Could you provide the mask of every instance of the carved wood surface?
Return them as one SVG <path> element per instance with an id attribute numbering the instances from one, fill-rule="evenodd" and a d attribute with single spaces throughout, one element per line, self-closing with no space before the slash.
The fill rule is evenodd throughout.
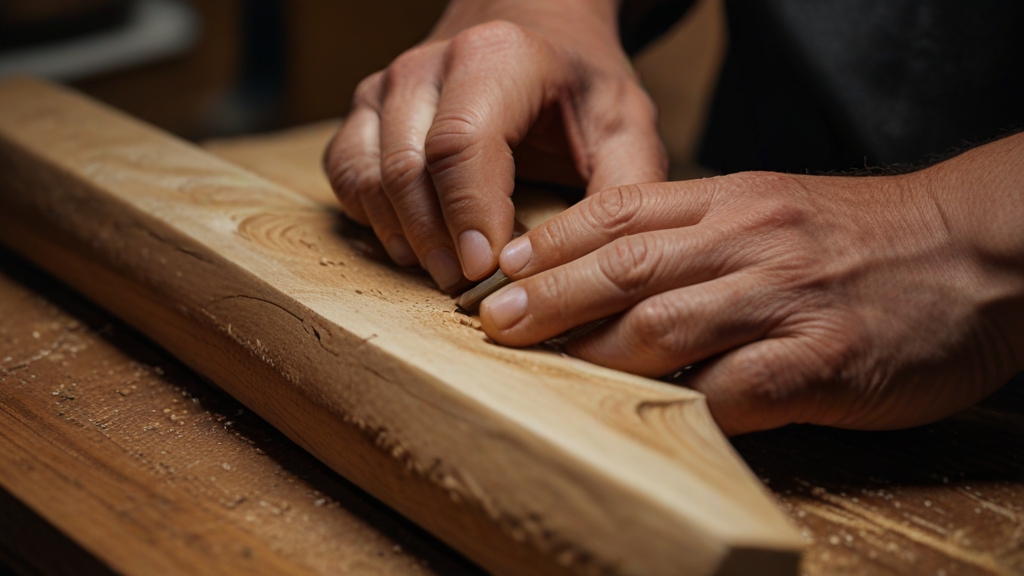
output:
<path id="1" fill-rule="evenodd" d="M 207 383 L 153 343 L 69 289 L 0 246 L 0 575 L 6 564 L 25 574 L 345 574 L 355 576 L 481 576 L 482 571 L 393 511 L 338 476 L 225 393 Z"/>
<path id="2" fill-rule="evenodd" d="M 846 431 L 814 426 L 795 426 L 733 438 L 732 443 L 747 463 L 778 498 L 808 544 L 799 571 L 806 576 L 1001 575 L 1024 573 L 1024 374 L 1019 374 L 1012 382 L 977 406 L 936 423 L 908 430 L 881 432 Z M 326 122 L 263 136 L 252 136 L 209 142 L 205 147 L 282 185 L 329 204 L 333 195 L 319 165 L 320 154 L 337 127 L 337 122 Z"/>
<path id="3" fill-rule="evenodd" d="M 280 187 L 155 130 L 61 90 L 25 79 L 0 85 L 0 239 L 135 326 L 243 402 L 321 460 L 496 573 L 542 573 L 701 574 L 743 572 L 755 565 L 761 574 L 794 572 L 802 541 L 711 421 L 702 398 L 693 391 L 604 369 L 542 349 L 514 350 L 489 344 L 472 318 L 456 315 L 452 301 L 434 290 L 427 277 L 386 266 L 368 243 L 339 219 L 335 209 Z"/>

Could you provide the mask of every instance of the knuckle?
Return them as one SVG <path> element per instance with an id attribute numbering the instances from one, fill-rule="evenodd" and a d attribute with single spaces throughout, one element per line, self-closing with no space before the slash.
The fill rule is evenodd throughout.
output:
<path id="1" fill-rule="evenodd" d="M 797 203 L 785 200 L 770 203 L 754 213 L 755 219 L 754 224 L 760 227 L 775 229 L 788 229 L 795 228 L 807 220 L 808 215 L 806 209 Z"/>
<path id="2" fill-rule="evenodd" d="M 449 53 L 454 57 L 465 55 L 476 57 L 496 49 L 504 48 L 527 42 L 529 35 L 525 29 L 518 25 L 504 20 L 494 20 L 474 26 L 463 31 L 453 38 L 449 47 Z"/>
<path id="3" fill-rule="evenodd" d="M 774 358 L 761 355 L 744 358 L 735 369 L 736 382 L 742 389 L 743 396 L 747 398 L 748 402 L 765 407 L 775 406 L 786 403 L 792 396 L 793 390 L 786 372 Z"/>
<path id="4" fill-rule="evenodd" d="M 389 193 L 401 193 L 409 188 L 422 177 L 425 171 L 425 160 L 420 150 L 414 146 L 404 146 L 388 152 L 381 160 L 381 179 L 384 189 Z"/>
<path id="5" fill-rule="evenodd" d="M 481 121 L 472 113 L 464 110 L 446 112 L 437 116 L 425 139 L 424 146 L 424 152 L 427 170 L 432 174 L 438 174 L 466 160 L 475 153 L 475 145 L 482 138 Z"/>
<path id="6" fill-rule="evenodd" d="M 355 160 L 344 160 L 330 167 L 328 174 L 329 181 L 340 201 L 346 205 L 358 203 L 362 196 L 375 192 L 380 187 L 380 182 L 373 170 L 369 169 L 360 162 Z"/>
<path id="7" fill-rule="evenodd" d="M 738 200 L 743 216 L 735 220 L 742 231 L 777 231 L 802 229 L 810 220 L 813 214 L 813 204 L 800 192 L 804 185 L 791 175 L 773 173 L 747 172 L 729 176 L 725 192 Z"/>
<path id="8" fill-rule="evenodd" d="M 659 110 L 657 105 L 650 95 L 636 81 L 629 77 L 622 77 L 618 82 L 620 87 L 617 91 L 619 95 L 621 104 L 617 107 L 628 112 L 630 125 L 642 123 L 655 129 L 658 122 Z"/>
<path id="9" fill-rule="evenodd" d="M 598 252 L 598 264 L 601 272 L 624 296 L 631 296 L 646 289 L 656 275 L 660 258 L 660 248 L 646 235 L 628 236 L 615 241 L 607 249 Z"/>
<path id="10" fill-rule="evenodd" d="M 639 186 L 633 185 L 627 185 L 607 189 L 600 192 L 587 202 L 588 214 L 594 226 L 609 233 L 614 237 L 621 236 L 637 218 L 642 209 L 644 196 Z"/>
<path id="11" fill-rule="evenodd" d="M 456 218 L 460 215 L 465 215 L 472 214 L 476 208 L 479 198 L 479 192 L 473 188 L 461 187 L 447 189 L 441 196 L 442 203 L 447 210 L 449 214 Z"/>
<path id="12" fill-rule="evenodd" d="M 643 125 L 656 131 L 658 119 L 658 107 L 646 91 L 641 88 L 634 79 L 625 74 L 592 69 L 584 65 L 576 65 L 574 69 L 574 85 L 578 106 L 585 108 L 586 120 L 585 128 L 593 138 L 608 138 Z"/>
<path id="13" fill-rule="evenodd" d="M 406 232 L 408 240 L 415 250 L 425 255 L 435 248 L 443 245 L 444 232 L 438 232 L 438 223 L 430 210 L 410 206 L 406 206 L 399 214 L 400 219 L 404 225 L 403 228 Z"/>
<path id="14" fill-rule="evenodd" d="M 387 75 L 391 78 L 413 76 L 423 69 L 423 54 L 421 50 L 414 48 L 404 52 L 398 56 L 391 62 L 387 68 Z"/>
<path id="15" fill-rule="evenodd" d="M 563 321 L 569 318 L 570 307 L 565 279 L 560 273 L 546 273 L 534 277 L 531 281 L 531 296 L 536 295 L 538 301 L 545 302 L 557 318 Z"/>
<path id="16" fill-rule="evenodd" d="M 799 412 L 809 399 L 823 391 L 835 376 L 831 368 L 813 356 L 794 354 L 793 349 L 759 353 L 743 358 L 734 372 L 735 380 L 748 404 L 766 407 L 775 412 L 784 412 L 792 417 Z"/>
<path id="17" fill-rule="evenodd" d="M 586 111 L 587 121 L 584 128 L 591 141 L 599 141 L 615 137 L 626 130 L 630 125 L 629 119 L 621 111 L 621 95 L 611 96 L 603 94 L 603 97 L 589 96 Z M 607 90 L 603 93 L 612 92 Z"/>
<path id="18" fill-rule="evenodd" d="M 686 349 L 686 338 L 682 328 L 684 323 L 680 321 L 678 310 L 670 305 L 664 298 L 652 298 L 639 303 L 627 316 L 630 324 L 627 328 L 632 335 L 636 346 L 646 354 L 658 357 L 677 356 L 683 353 Z"/>
<path id="19" fill-rule="evenodd" d="M 384 71 L 378 71 L 360 81 L 354 92 L 353 101 L 354 104 L 364 104 L 375 108 L 380 96 L 380 92 L 385 73 Z"/>
<path id="20" fill-rule="evenodd" d="M 561 256 L 573 243 L 575 225 L 562 219 L 551 219 L 530 231 L 529 236 L 537 254 L 542 254 L 551 261 L 562 262 Z"/>
<path id="21" fill-rule="evenodd" d="M 404 83 L 422 81 L 431 77 L 436 65 L 431 65 L 432 45 L 415 47 L 404 52 L 394 59 L 385 70 L 383 81 L 383 89 L 386 94 L 392 94 L 396 88 Z"/>

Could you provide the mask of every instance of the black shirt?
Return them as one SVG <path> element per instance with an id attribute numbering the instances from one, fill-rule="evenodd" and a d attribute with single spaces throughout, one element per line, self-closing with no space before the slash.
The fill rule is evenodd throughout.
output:
<path id="1" fill-rule="evenodd" d="M 726 0 L 730 44 L 710 114 L 700 154 L 701 163 L 726 173 L 752 169 L 792 172 L 846 171 L 869 166 L 910 167 L 933 161 L 965 147 L 1024 128 L 1024 1 L 1004 0 Z M 637 0 L 624 6 L 620 20 L 624 47 L 633 53 L 684 15 L 691 1 Z"/>

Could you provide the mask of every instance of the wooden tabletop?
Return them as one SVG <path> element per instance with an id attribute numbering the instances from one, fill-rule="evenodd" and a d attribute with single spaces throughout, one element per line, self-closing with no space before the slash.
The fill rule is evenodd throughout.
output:
<path id="1" fill-rule="evenodd" d="M 267 424 L 128 327 L 46 275 L 3 250 L 0 263 L 0 557 L 17 571 L 52 573 L 102 572 L 113 557 L 137 568 L 137 572 L 219 573 L 474 574 L 480 570 L 322 465 Z M 798 426 L 733 439 L 735 447 L 776 496 L 810 544 L 801 569 L 806 575 L 903 574 L 1024 574 L 1024 379 L 1018 379 L 981 405 L 933 425 L 900 432 L 867 433 Z M 309 194 L 330 194 L 318 171 L 318 154 L 334 126 L 329 123 L 277 136 L 211 144 L 210 149 L 287 186 L 318 187 Z"/>

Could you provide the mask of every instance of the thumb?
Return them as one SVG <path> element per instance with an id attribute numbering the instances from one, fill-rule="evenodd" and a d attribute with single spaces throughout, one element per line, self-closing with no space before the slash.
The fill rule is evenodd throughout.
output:
<path id="1" fill-rule="evenodd" d="M 668 159 L 657 129 L 657 108 L 645 91 L 631 78 L 623 76 L 586 83 L 586 90 L 568 112 L 575 121 L 576 135 L 584 152 L 584 175 L 588 177 L 587 195 L 607 188 L 628 184 L 664 181 L 667 177 Z"/>

